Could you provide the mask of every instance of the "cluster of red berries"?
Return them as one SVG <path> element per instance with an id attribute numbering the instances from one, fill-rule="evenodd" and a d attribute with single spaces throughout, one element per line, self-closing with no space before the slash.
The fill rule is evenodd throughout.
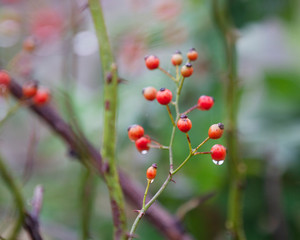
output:
<path id="1" fill-rule="evenodd" d="M 151 143 L 151 140 L 149 136 L 145 135 L 144 134 L 144 129 L 142 126 L 135 124 L 133 125 L 131 125 L 128 129 L 128 136 L 130 140 L 135 142 L 136 147 L 139 152 L 143 153 L 147 152 L 150 148 L 149 144 Z"/>
<path id="2" fill-rule="evenodd" d="M 28 100 L 31 99 L 34 104 L 39 106 L 44 104 L 48 102 L 50 99 L 50 93 L 48 89 L 44 88 L 39 88 L 38 86 L 38 82 L 33 80 L 32 80 L 25 82 L 22 87 L 23 100 L 24 99 Z M 7 89 L 10 87 L 11 79 L 10 75 L 5 71 L 4 70 L 0 70 L 0 84 L 1 88 L 3 88 Z"/>

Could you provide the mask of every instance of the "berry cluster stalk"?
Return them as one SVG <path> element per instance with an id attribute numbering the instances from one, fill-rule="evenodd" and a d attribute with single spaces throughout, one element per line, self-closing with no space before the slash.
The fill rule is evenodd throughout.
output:
<path id="1" fill-rule="evenodd" d="M 108 164 L 106 169 L 103 170 L 105 180 L 109 190 L 114 226 L 114 239 L 126 239 L 126 219 L 124 209 L 124 197 L 120 186 L 118 174 L 115 161 L 116 159 L 115 153 L 116 149 L 116 121 L 117 99 L 117 91 L 118 79 L 116 65 L 114 62 L 112 53 L 107 33 L 104 19 L 101 4 L 99 0 L 89 0 L 89 5 L 93 20 L 100 48 L 100 55 L 102 66 L 104 85 L 104 114 L 103 137 L 102 154 L 105 164 Z"/>
<path id="2" fill-rule="evenodd" d="M 181 75 L 180 75 L 178 70 L 176 70 L 176 77 L 170 77 L 163 68 L 159 67 L 159 69 L 173 80 L 177 87 L 176 91 L 176 95 L 175 102 L 171 102 L 174 106 L 176 114 L 175 121 L 170 110 L 169 106 L 167 104 L 167 111 L 170 117 L 172 125 L 172 131 L 168 147 L 164 147 L 161 149 L 167 149 L 169 152 L 169 172 L 168 176 L 160 188 L 153 197 L 149 200 L 147 204 L 145 204 L 145 201 L 149 186 L 149 179 L 148 182 L 142 207 L 142 209 L 138 210 L 138 215 L 135 220 L 131 228 L 129 236 L 129 240 L 134 238 L 135 232 L 138 225 L 140 221 L 145 214 L 148 209 L 157 199 L 173 179 L 172 178 L 194 155 L 198 155 L 198 149 L 206 143 L 210 138 L 208 137 L 194 149 L 192 148 L 190 140 L 188 135 L 186 132 L 189 149 L 189 154 L 181 164 L 174 170 L 173 157 L 173 153 L 172 149 L 175 135 L 176 128 L 176 124 L 180 118 L 181 115 L 179 109 L 179 100 L 181 91 L 185 78 Z M 210 152 L 205 152 L 205 154 L 210 154 Z"/>
<path id="3" fill-rule="evenodd" d="M 237 69 L 236 44 L 237 37 L 234 30 L 228 11 L 228 1 L 225 1 L 222 5 L 219 0 L 213 0 L 213 12 L 216 23 L 221 33 L 224 42 L 227 65 L 227 76 L 225 85 L 226 103 L 227 107 L 226 111 L 227 117 L 226 126 L 226 137 L 228 153 L 230 182 L 230 188 L 228 208 L 228 214 L 226 226 L 231 234 L 232 239 L 237 240 L 245 240 L 246 238 L 244 233 L 242 213 L 242 207 L 245 171 L 245 166 L 239 154 L 239 145 L 237 133 L 237 117 L 240 94 L 238 86 Z"/>

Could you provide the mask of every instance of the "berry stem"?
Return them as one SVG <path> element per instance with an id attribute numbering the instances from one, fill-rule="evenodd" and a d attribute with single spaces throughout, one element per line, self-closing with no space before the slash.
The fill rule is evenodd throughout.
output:
<path id="1" fill-rule="evenodd" d="M 179 73 L 179 65 L 176 65 L 176 81 L 178 84 L 180 76 Z"/>
<path id="2" fill-rule="evenodd" d="M 178 93 L 179 96 L 181 92 L 181 91 L 185 78 L 186 77 L 182 77 L 179 81 L 180 81 L 180 84 L 177 91 Z"/>
<path id="3" fill-rule="evenodd" d="M 149 187 L 152 181 L 151 179 L 147 179 L 147 187 L 146 187 L 143 200 L 142 209 L 146 208 L 145 207 L 146 198 L 148 193 Z"/>
<path id="4" fill-rule="evenodd" d="M 176 84 L 177 81 L 171 74 L 161 67 L 159 65 L 158 69 L 161 71 L 170 78 L 172 79 L 170 80 L 173 80 Z"/>
<path id="5" fill-rule="evenodd" d="M 192 148 L 190 138 L 187 132 L 186 135 L 189 147 L 190 153 L 192 152 Z"/>
<path id="6" fill-rule="evenodd" d="M 175 126 L 175 123 L 172 115 L 171 112 L 169 105 L 166 105 L 167 110 L 170 118 L 173 126 Z"/>
<path id="7" fill-rule="evenodd" d="M 211 154 L 210 150 L 209 152 L 197 152 L 192 155 L 194 155 L 207 154 Z"/>
<path id="8" fill-rule="evenodd" d="M 195 150 L 194 148 L 194 152 L 193 150 L 192 154 L 195 154 L 199 148 L 205 144 L 210 138 L 208 136 L 204 141 L 197 146 Z"/>
<path id="9" fill-rule="evenodd" d="M 190 108 L 183 113 L 182 114 L 186 115 L 192 111 L 197 108 L 198 105 L 196 104 Z"/>

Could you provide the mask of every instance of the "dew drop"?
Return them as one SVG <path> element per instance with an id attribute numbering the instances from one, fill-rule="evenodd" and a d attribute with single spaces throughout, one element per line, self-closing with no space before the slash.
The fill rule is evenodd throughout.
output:
<path id="1" fill-rule="evenodd" d="M 152 183 L 154 182 L 154 179 L 153 179 L 149 182 Z"/>
<path id="2" fill-rule="evenodd" d="M 222 165 L 224 162 L 224 160 L 216 161 L 218 160 L 212 160 L 215 165 Z"/>
<path id="3" fill-rule="evenodd" d="M 144 155 L 148 153 L 148 150 L 142 150 L 141 153 L 142 154 Z"/>

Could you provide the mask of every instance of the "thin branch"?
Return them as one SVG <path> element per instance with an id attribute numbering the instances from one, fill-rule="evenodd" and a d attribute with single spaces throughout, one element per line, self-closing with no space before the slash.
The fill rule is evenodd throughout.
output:
<path id="1" fill-rule="evenodd" d="M 167 212 L 161 205 L 156 202 L 147 212 L 146 217 L 167 239 L 174 240 L 180 239 L 185 240 L 189 240 L 192 238 L 187 234 L 186 234 L 181 224 L 177 218 Z M 51 129 L 59 135 L 74 153 L 77 153 L 78 137 L 71 128 L 58 114 L 50 105 L 46 105 L 39 107 L 33 105 L 29 107 L 30 110 L 39 116 L 42 120 L 46 122 Z M 130 177 L 121 170 L 119 170 L 119 179 L 125 196 L 128 202 L 132 204 L 134 208 L 139 208 L 144 196 L 144 188 L 131 180 Z M 85 137 L 80 141 L 85 147 L 90 157 L 90 164 L 94 166 L 95 170 L 102 176 L 106 166 L 102 161 L 102 157 L 99 152 Z M 22 98 L 22 90 L 20 85 L 13 80 L 11 80 L 10 91 L 15 98 L 20 99 Z M 78 159 L 82 162 L 79 154 Z"/>

